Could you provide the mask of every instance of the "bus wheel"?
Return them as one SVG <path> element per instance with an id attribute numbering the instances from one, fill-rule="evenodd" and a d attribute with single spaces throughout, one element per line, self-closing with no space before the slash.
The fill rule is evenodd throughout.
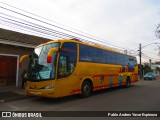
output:
<path id="1" fill-rule="evenodd" d="M 92 88 L 90 82 L 88 81 L 84 81 L 82 85 L 81 91 L 82 90 L 81 96 L 84 98 L 89 97 L 90 96 L 92 92 Z"/>
<path id="2" fill-rule="evenodd" d="M 125 87 L 128 88 L 131 86 L 131 82 L 129 77 L 127 77 L 126 82 L 126 83 Z"/>

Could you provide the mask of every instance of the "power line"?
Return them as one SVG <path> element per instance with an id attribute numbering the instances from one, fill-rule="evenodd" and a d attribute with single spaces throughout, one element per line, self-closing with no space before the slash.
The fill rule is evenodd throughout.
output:
<path id="1" fill-rule="evenodd" d="M 42 38 L 49 38 L 50 37 L 41 33 L 39 33 L 35 31 L 33 31 L 28 29 L 25 29 L 18 26 L 14 25 L 12 23 L 6 23 L 3 21 L 3 23 L 1 23 L 1 26 L 4 26 L 4 29 L 7 29 L 13 31 L 14 29 L 15 31 L 20 32 L 24 31 L 26 35 L 27 33 L 33 33 L 31 35 L 34 35 L 38 37 L 40 37 L 41 36 Z M 57 39 L 55 36 L 54 39 Z M 2 21 L 1 21 L 2 22 Z M 11 29 L 12 28 L 12 29 Z M 35 34 L 36 34 L 36 35 Z"/>
<path id="2" fill-rule="evenodd" d="M 21 13 L 8 9 L 0 6 L 0 8 L 4 9 L 17 14 L 24 16 L 37 21 L 47 24 L 60 29 L 73 33 L 80 35 L 85 37 L 85 36 L 71 31 L 60 27 L 46 22 L 44 21 L 42 21 L 38 19 L 31 17 L 27 15 L 25 15 Z M 0 1 L 0 3 L 1 3 L 1 2 Z M 90 39 L 91 39 L 91 38 L 90 37 Z M 93 38 L 92 37 L 92 39 L 93 39 Z M 107 42 L 107 44 L 108 44 L 108 43 Z"/>
<path id="3" fill-rule="evenodd" d="M 36 24 L 32 22 L 29 22 L 25 20 L 18 18 L 17 18 L 13 16 L 2 13 L 0 13 L 1 14 L 5 15 L 12 18 L 12 19 L 11 19 L 4 17 L 0 16 L 0 17 L 11 21 L 17 23 L 21 24 L 35 28 L 37 28 L 43 31 L 39 31 L 39 32 L 45 31 L 46 32 L 47 31 L 46 35 L 47 34 L 50 35 L 54 34 L 52 33 L 59 35 L 58 38 L 62 38 L 64 36 L 70 38 L 75 38 L 77 37 L 67 34 L 66 34 L 62 32 L 57 31 L 46 27 L 44 27 L 40 25 Z M 14 18 L 19 20 L 21 21 L 13 20 L 13 19 Z M 22 21 L 24 22 L 19 22 Z M 79 39 L 81 38 L 76 38 Z M 44 32 L 43 33 L 45 34 Z"/>
<path id="4" fill-rule="evenodd" d="M 10 21 L 6 21 L 4 22 L 9 22 L 18 26 L 19 24 L 19 26 L 27 28 L 31 30 L 43 33 L 43 34 L 47 34 L 48 35 L 58 37 L 56 38 L 68 37 L 72 38 L 76 38 L 75 36 L 70 35 L 60 32 L 50 29 L 49 33 L 50 31 L 51 33 L 50 34 L 46 33 L 47 30 L 48 32 L 48 28 L 46 29 L 42 28 L 44 26 L 37 25 L 41 27 L 41 28 L 37 27 L 38 26 L 35 26 L 25 23 L 11 19 L 4 17 L 1 16 L 1 18 L 9 20 Z M 10 16 L 11 17 L 15 18 L 16 17 Z M 81 41 L 81 38 L 77 38 L 77 39 L 80 39 Z M 41 31 L 39 31 L 39 29 L 41 29 Z M 38 28 L 38 30 L 37 29 L 34 28 Z M 58 36 L 55 35 L 60 35 Z M 23 19 L 22 21 L 24 21 Z M 45 33 L 44 32 L 45 29 Z M 54 32 L 54 35 L 53 34 Z"/>
<path id="5" fill-rule="evenodd" d="M 15 13 L 19 14 L 23 16 L 28 17 L 32 19 L 32 17 L 25 15 L 22 14 L 11 10 L 0 6 L 0 8 L 4 8 L 4 9 L 12 12 Z M 90 41 L 84 39 L 73 36 L 73 38 L 78 38 L 80 40 L 88 42 Z M 42 20 L 38 20 L 34 18 L 33 18 L 35 20 L 40 21 Z M 91 42 L 89 43 L 93 43 L 95 42 Z M 54 25 L 53 24 L 53 26 L 54 26 Z"/>
<path id="6" fill-rule="evenodd" d="M 15 13 L 29 18 L 52 26 L 58 28 L 58 29 L 62 29 L 62 30 L 72 33 L 72 34 L 76 34 L 85 37 L 85 38 L 88 38 L 94 40 L 95 43 L 95 40 L 99 42 L 102 42 L 106 44 L 110 45 L 118 48 L 121 48 L 121 49 L 126 49 L 126 48 L 123 48 L 112 44 L 113 44 L 107 43 L 105 41 L 102 41 L 74 32 L 55 25 L 51 24 L 44 21 L 34 18 L 27 15 L 24 15 L 24 14 L 3 7 L 0 8 L 10 11 L 10 12 L 14 12 Z M 27 12 L 21 9 L 19 9 L 25 12 Z M 9 5 L 9 6 L 13 7 L 13 6 Z M 1 4 L 2 2 L 0 2 Z M 18 8 L 16 8 L 17 10 Z M 4 4 L 4 3 L 3 4 Z M 8 5 L 8 4 L 7 4 Z M 15 7 L 14 7 L 15 8 Z M 96 43 L 97 43 L 97 42 Z"/>
<path id="7" fill-rule="evenodd" d="M 143 57 L 146 57 L 148 59 L 153 59 L 151 60 L 155 61 L 157 60 L 153 58 L 148 56 L 143 53 L 142 52 Z"/>
<path id="8" fill-rule="evenodd" d="M 58 24 L 64 27 L 64 26 L 68 28 L 69 27 L 70 29 L 78 31 L 78 32 L 81 32 L 81 33 L 94 37 L 94 38 L 102 39 L 97 37 L 97 36 L 94 36 L 92 34 L 89 34 L 82 31 L 82 30 L 79 30 L 67 25 L 60 23 L 54 20 L 51 20 L 47 18 L 44 18 L 44 17 L 26 11 L 24 11 L 27 12 L 27 13 L 32 14 L 38 17 L 48 21 Z M 53 14 L 51 15 L 51 14 L 48 14 L 48 13 L 50 13 L 49 11 L 46 11 L 44 9 L 37 9 L 38 8 L 34 9 L 30 6 L 30 4 L 28 4 L 29 2 L 22 1 L 25 2 L 24 4 L 21 4 L 23 6 L 25 5 L 26 6 L 26 4 L 28 4 L 27 7 L 31 7 L 33 11 L 34 10 L 35 11 L 39 10 L 39 12 L 44 11 L 47 12 L 45 13 L 47 16 L 52 16 L 53 19 Z M 18 10 L 19 8 L 16 7 Z M 72 23 L 72 26 L 73 26 L 73 23 Z M 5 2 L 4 4 L 6 4 Z M 15 0 L 14 3 L 15 3 Z M 52 12 L 53 12 L 53 9 Z M 18 3 L 19 4 L 19 2 Z M 57 16 L 56 17 L 57 18 Z M 22 9 L 21 10 L 22 10 Z M 47 14 L 46 13 L 47 13 Z"/>
<path id="9" fill-rule="evenodd" d="M 27 27 L 24 27 L 22 28 L 22 25 L 19 24 L 14 24 L 14 23 L 5 20 L 6 20 L 0 19 L 1 23 L 0 23 L 1 25 L 9 26 L 9 27 L 15 28 L 15 29 L 21 30 L 26 32 L 31 32 L 40 35 L 41 37 L 46 37 L 47 38 L 52 37 L 46 34 L 43 34 L 44 33 L 38 32 L 38 31 L 35 31 L 33 29 L 29 29 Z M 57 39 L 57 37 L 54 36 L 55 39 Z M 11 28 L 10 30 L 12 30 Z M 53 37 L 53 36 L 52 36 Z"/>
<path id="10" fill-rule="evenodd" d="M 1 19 L 1 21 L 7 22 L 11 23 L 24 28 L 29 29 L 33 31 L 35 31 L 45 34 L 52 36 L 52 34 L 54 33 L 53 31 L 53 33 L 51 34 L 50 34 L 43 30 L 43 31 L 40 29 L 36 29 L 39 27 L 33 26 L 25 23 L 19 22 L 21 21 L 12 20 L 8 18 L 2 17 L 0 17 Z M 56 36 L 57 33 L 54 34 L 56 35 L 53 35 L 53 36 L 58 37 L 60 36 Z M 2 20 L 5 19 L 9 21 Z M 11 21 L 12 22 L 10 22 L 10 21 Z"/>
<path id="11" fill-rule="evenodd" d="M 57 23 L 57 22 L 46 18 L 40 16 L 35 14 L 21 9 L 11 5 L 1 2 L 0 3 L 1 3 L 9 6 L 22 11 L 35 16 L 43 19 L 51 22 Z M 69 26 L 66 27 L 69 27 L 74 30 L 78 31 L 86 35 L 89 35 L 87 36 L 83 36 L 85 37 L 92 36 L 93 38 L 91 39 L 95 38 L 93 39 L 97 38 L 95 39 L 98 40 L 102 42 L 105 42 L 100 40 L 102 40 L 102 39 L 96 36 L 94 36 L 90 34 L 85 33 L 82 31 L 80 31 Z M 109 43 L 105 43 L 113 46 L 116 46 L 114 45 Z M 66 25 L 63 25 L 63 29 L 64 27 Z M 120 48 L 124 49 L 123 48 L 121 46 Z M 117 46 L 118 48 L 120 47 L 119 46 Z M 106 39 L 105 41 L 107 42 Z M 34 10 L 36 10 L 35 8 Z M 125 49 L 126 49 L 125 47 L 124 50 Z M 24 1 L 23 0 L 23 2 L 24 2 Z M 28 2 L 27 1 L 27 3 L 28 3 Z M 58 23 L 58 24 L 59 24 L 60 23 Z M 73 32 L 73 31 L 72 30 L 72 32 Z M 81 33 L 81 35 L 82 35 L 82 34 Z M 109 42 L 109 41 L 108 40 L 108 42 Z M 127 48 L 127 49 L 128 49 L 129 48 Z"/>

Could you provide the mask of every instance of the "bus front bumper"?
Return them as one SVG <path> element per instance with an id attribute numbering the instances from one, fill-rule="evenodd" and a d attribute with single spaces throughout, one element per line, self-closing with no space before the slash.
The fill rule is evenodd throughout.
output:
<path id="1" fill-rule="evenodd" d="M 56 98 L 54 90 L 54 88 L 50 89 L 32 89 L 26 88 L 25 93 L 26 91 L 26 95 L 30 96 L 34 96 L 45 97 L 52 98 Z"/>

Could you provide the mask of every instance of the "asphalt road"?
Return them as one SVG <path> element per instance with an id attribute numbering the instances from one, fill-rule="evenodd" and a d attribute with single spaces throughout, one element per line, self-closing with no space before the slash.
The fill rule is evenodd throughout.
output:
<path id="1" fill-rule="evenodd" d="M 121 87 L 111 89 L 103 90 L 95 92 L 94 93 L 91 97 L 87 98 L 80 98 L 78 95 L 56 99 L 34 97 L 27 99 L 20 100 L 9 102 L 0 103 L 0 111 L 160 111 L 160 79 L 155 80 L 151 81 L 146 81 L 142 80 L 136 83 L 129 88 L 119 88 Z"/>

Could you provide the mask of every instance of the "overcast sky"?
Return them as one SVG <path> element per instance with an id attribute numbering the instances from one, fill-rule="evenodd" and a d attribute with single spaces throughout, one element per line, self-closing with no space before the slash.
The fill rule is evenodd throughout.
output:
<path id="1" fill-rule="evenodd" d="M 2 2 L 4 2 L 25 10 L 39 15 L 46 18 L 57 22 L 63 25 L 69 26 L 76 29 L 85 32 L 83 33 L 88 33 L 98 37 L 112 44 L 126 48 L 138 50 L 139 44 L 140 42 L 142 45 L 142 47 L 148 44 L 158 42 L 160 43 L 160 39 L 156 39 L 154 32 L 157 26 L 160 22 L 160 0 L 4 0 L 0 0 Z M 142 49 L 144 55 L 154 58 L 154 60 L 160 60 L 160 56 L 157 55 L 159 51 L 157 45 L 152 44 Z M 148 58 L 145 57 L 142 62 L 147 61 L 148 63 Z M 3 27 L 5 26 L 0 26 Z"/>

